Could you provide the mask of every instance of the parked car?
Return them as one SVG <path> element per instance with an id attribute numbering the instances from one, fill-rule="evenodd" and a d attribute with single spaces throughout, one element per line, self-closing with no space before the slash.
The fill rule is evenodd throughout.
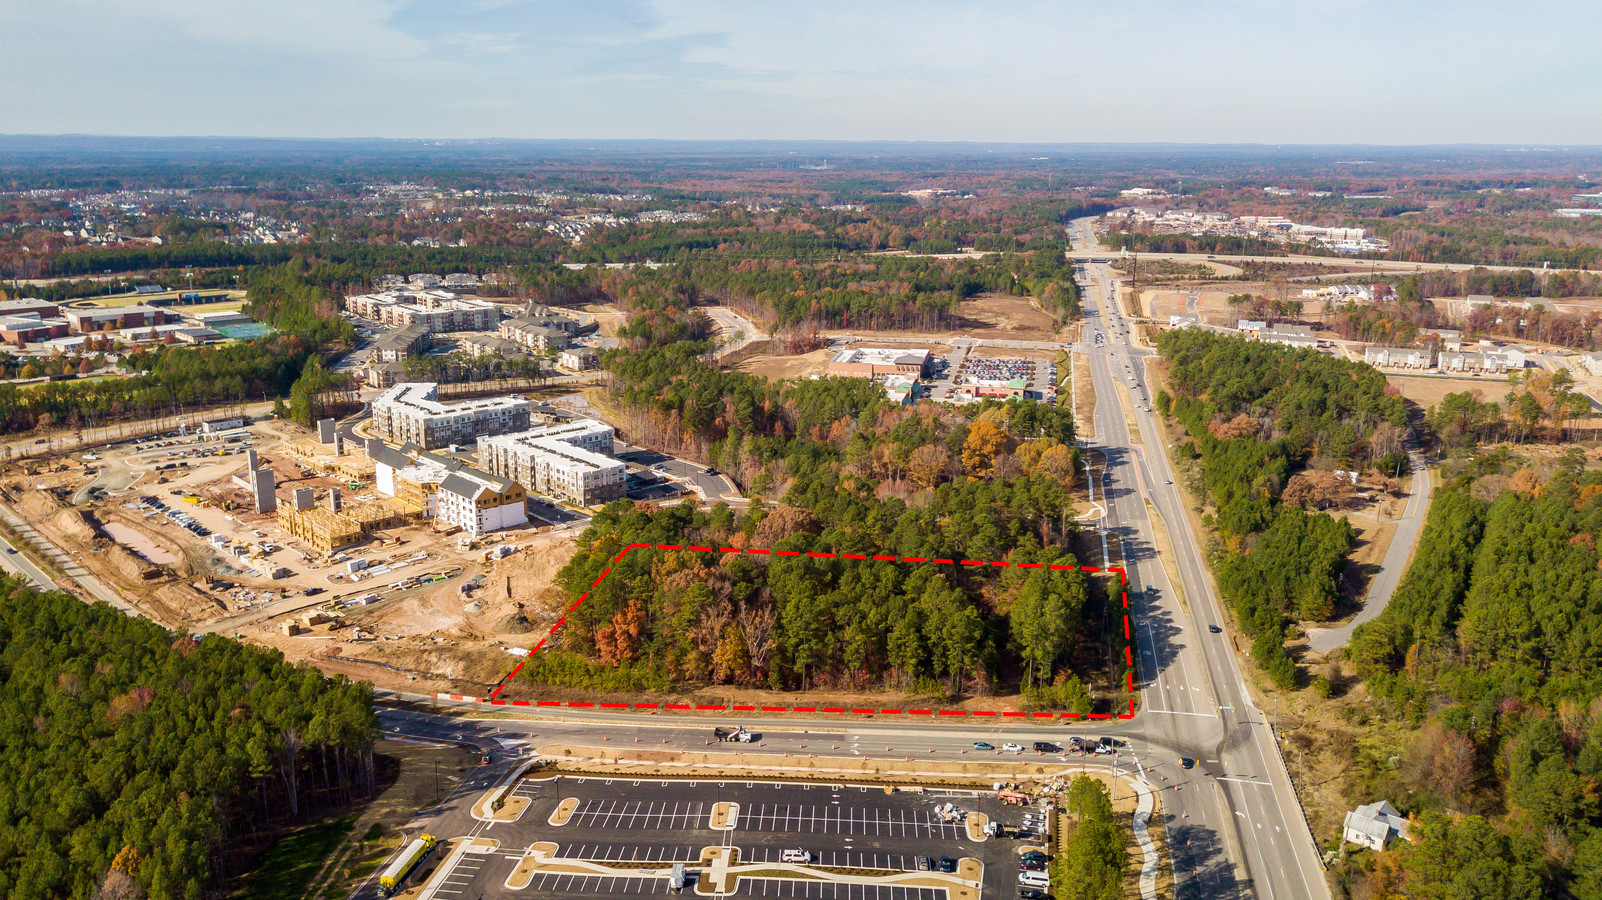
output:
<path id="1" fill-rule="evenodd" d="M 920 871 L 930 871 L 933 867 L 933 858 L 926 856 L 919 856 L 917 859 L 917 869 Z"/>
<path id="2" fill-rule="evenodd" d="M 939 870 L 943 873 L 950 873 L 955 872 L 957 864 L 956 860 L 948 856 L 942 856 L 939 861 Z"/>

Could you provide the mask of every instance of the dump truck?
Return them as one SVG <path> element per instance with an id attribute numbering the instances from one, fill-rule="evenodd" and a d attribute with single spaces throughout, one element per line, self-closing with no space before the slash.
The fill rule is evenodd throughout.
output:
<path id="1" fill-rule="evenodd" d="M 384 870 L 379 880 L 380 888 L 383 896 L 388 897 L 393 895 L 411 872 L 426 858 L 438 841 L 434 836 L 424 833 L 412 841 L 398 857 Z"/>
<path id="2" fill-rule="evenodd" d="M 714 737 L 721 742 L 739 742 L 748 743 L 754 740 L 753 734 L 740 726 L 731 728 L 719 727 L 714 727 Z"/>

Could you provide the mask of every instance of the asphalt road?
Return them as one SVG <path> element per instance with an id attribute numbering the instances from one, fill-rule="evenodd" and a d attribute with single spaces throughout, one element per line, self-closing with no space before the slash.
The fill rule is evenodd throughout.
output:
<path id="1" fill-rule="evenodd" d="M 59 588 L 52 579 L 18 550 L 17 546 L 8 540 L 0 538 L 0 565 L 6 572 L 20 576 L 32 582 L 35 587 L 42 590 L 50 590 Z"/>
<path id="2" fill-rule="evenodd" d="M 1106 264 L 1085 264 L 1086 328 L 1105 331 L 1107 340 L 1089 353 L 1096 396 L 1096 439 L 1085 443 L 1107 453 L 1104 528 L 1121 539 L 1136 625 L 1142 712 L 1132 725 L 1149 744 L 1179 749 L 1199 762 L 1191 784 L 1163 795 L 1178 897 L 1328 898 L 1329 892 L 1313 842 L 1277 750 L 1269 721 L 1247 690 L 1232 635 L 1208 630 L 1225 623 L 1212 578 L 1182 504 L 1154 413 L 1144 410 L 1150 395 L 1144 372 L 1145 353 L 1132 344 L 1131 327 L 1117 307 L 1114 274 Z M 1182 603 L 1155 552 L 1151 509 L 1166 523 L 1186 603 Z M 1076 248 L 1090 241 L 1088 220 L 1077 220 L 1069 230 Z M 1119 393 L 1128 393 L 1140 446 L 1132 440 Z"/>
<path id="3" fill-rule="evenodd" d="M 690 484 L 706 502 L 714 503 L 721 499 L 738 500 L 740 496 L 726 476 L 707 474 L 707 468 L 696 463 L 667 455 L 647 448 L 630 445 L 621 441 L 614 441 L 614 455 L 620 459 L 656 469 L 661 472 Z"/>
<path id="4" fill-rule="evenodd" d="M 1141 252 L 1133 255 L 1148 260 L 1158 259 L 1192 263 L 1231 263 L 1254 262 L 1283 264 L 1294 263 L 1349 267 L 1368 266 L 1374 271 L 1396 273 L 1401 272 L 1440 271 L 1463 272 L 1479 267 L 1498 272 L 1529 271 L 1531 266 L 1453 264 L 1372 259 L 1343 256 L 1317 256 L 1295 255 L 1267 256 L 1257 255 L 1149 252 Z M 1071 260 L 1086 262 L 1111 259 L 1122 255 L 1119 251 L 1102 249 L 1096 241 L 1087 234 L 1084 243 L 1076 243 L 1068 255 Z M 1577 272 L 1582 270 L 1553 267 L 1548 272 Z M 1079 223 L 1085 220 L 1075 220 L 1074 227 L 1078 231 Z M 1075 234 L 1076 242 L 1081 235 Z"/>
<path id="5" fill-rule="evenodd" d="M 1315 652 L 1327 652 L 1349 643 L 1356 627 L 1379 616 L 1389 603 L 1409 560 L 1426 518 L 1433 489 L 1432 477 L 1425 458 L 1414 449 L 1409 448 L 1409 462 L 1412 475 L 1409 499 L 1400 518 L 1396 520 L 1396 529 L 1381 563 L 1381 568 L 1371 579 L 1362 610 L 1349 622 L 1333 629 L 1309 629 L 1309 645 Z"/>
<path id="6" fill-rule="evenodd" d="M 49 556 L 60 569 L 95 600 L 103 601 L 128 615 L 139 615 L 138 610 L 94 576 L 79 562 L 56 545 L 32 525 L 8 508 L 0 506 L 0 517 L 37 552 Z M 16 569 L 42 585 L 66 589 L 73 593 L 67 586 L 54 582 L 20 552 L 14 554 L 3 553 L 10 569 L 13 563 Z"/>
<path id="7" fill-rule="evenodd" d="M 748 318 L 728 307 L 713 306 L 701 308 L 718 327 L 721 336 L 726 342 L 722 348 L 720 355 L 732 354 L 754 341 L 765 340 L 769 337 L 759 326 Z"/>

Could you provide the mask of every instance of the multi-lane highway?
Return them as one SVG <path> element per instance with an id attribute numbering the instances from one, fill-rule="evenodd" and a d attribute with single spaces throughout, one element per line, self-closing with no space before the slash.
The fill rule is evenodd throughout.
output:
<path id="1" fill-rule="evenodd" d="M 1087 341 L 1096 396 L 1096 436 L 1086 445 L 1107 453 L 1103 527 L 1119 538 L 1130 583 L 1138 643 L 1141 708 L 1138 732 L 1153 746 L 1177 749 L 1198 760 L 1200 776 L 1164 796 L 1178 897 L 1254 896 L 1268 900 L 1329 897 L 1315 846 L 1278 753 L 1270 723 L 1252 699 L 1208 569 L 1184 509 L 1150 399 L 1144 358 L 1116 301 L 1118 287 L 1109 266 L 1089 262 L 1083 268 L 1087 336 L 1099 329 L 1106 339 Z M 1166 523 L 1183 600 L 1156 555 L 1152 518 L 1153 511 Z M 1092 246 L 1088 220 L 1078 220 L 1069 231 L 1076 247 Z M 1138 441 L 1133 441 L 1119 393 L 1127 396 Z"/>

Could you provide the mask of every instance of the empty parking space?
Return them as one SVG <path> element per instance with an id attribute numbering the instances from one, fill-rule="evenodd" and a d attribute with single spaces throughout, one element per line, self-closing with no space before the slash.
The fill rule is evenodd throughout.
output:
<path id="1" fill-rule="evenodd" d="M 445 898 L 450 900 L 466 893 L 481 870 L 489 860 L 483 854 L 467 853 L 450 870 L 448 875 L 438 882 L 433 892 L 434 896 Z"/>
<path id="2" fill-rule="evenodd" d="M 726 896 L 740 897 L 813 898 L 817 900 L 947 900 L 947 891 L 942 889 L 795 880 L 741 878 L 733 893 Z"/>
<path id="3" fill-rule="evenodd" d="M 916 871 L 919 854 L 846 851 L 814 851 L 812 864 L 827 867 L 842 867 L 897 871 Z M 762 846 L 743 847 L 739 848 L 739 862 L 783 862 L 782 854 L 786 848 Z"/>
<path id="4" fill-rule="evenodd" d="M 959 822 L 942 822 L 928 809 L 890 809 L 836 805 L 808 805 L 757 803 L 751 808 L 742 807 L 737 829 L 747 831 L 858 835 L 881 837 L 957 840 L 964 836 L 964 826 Z"/>
<path id="5" fill-rule="evenodd" d="M 577 859 L 601 862 L 683 862 L 698 859 L 702 843 L 693 845 L 687 843 L 678 845 L 625 843 L 570 842 L 558 846 L 557 857 L 565 859 Z"/>
<path id="6" fill-rule="evenodd" d="M 629 877 L 563 874 L 552 874 L 537 875 L 529 886 L 534 897 L 579 897 L 605 894 L 627 896 L 640 896 L 672 893 L 668 879 L 655 877 Z"/>
<path id="7" fill-rule="evenodd" d="M 654 829 L 692 830 L 709 827 L 710 807 L 700 802 L 668 802 L 603 800 L 580 803 L 567 825 L 589 828 Z"/>

